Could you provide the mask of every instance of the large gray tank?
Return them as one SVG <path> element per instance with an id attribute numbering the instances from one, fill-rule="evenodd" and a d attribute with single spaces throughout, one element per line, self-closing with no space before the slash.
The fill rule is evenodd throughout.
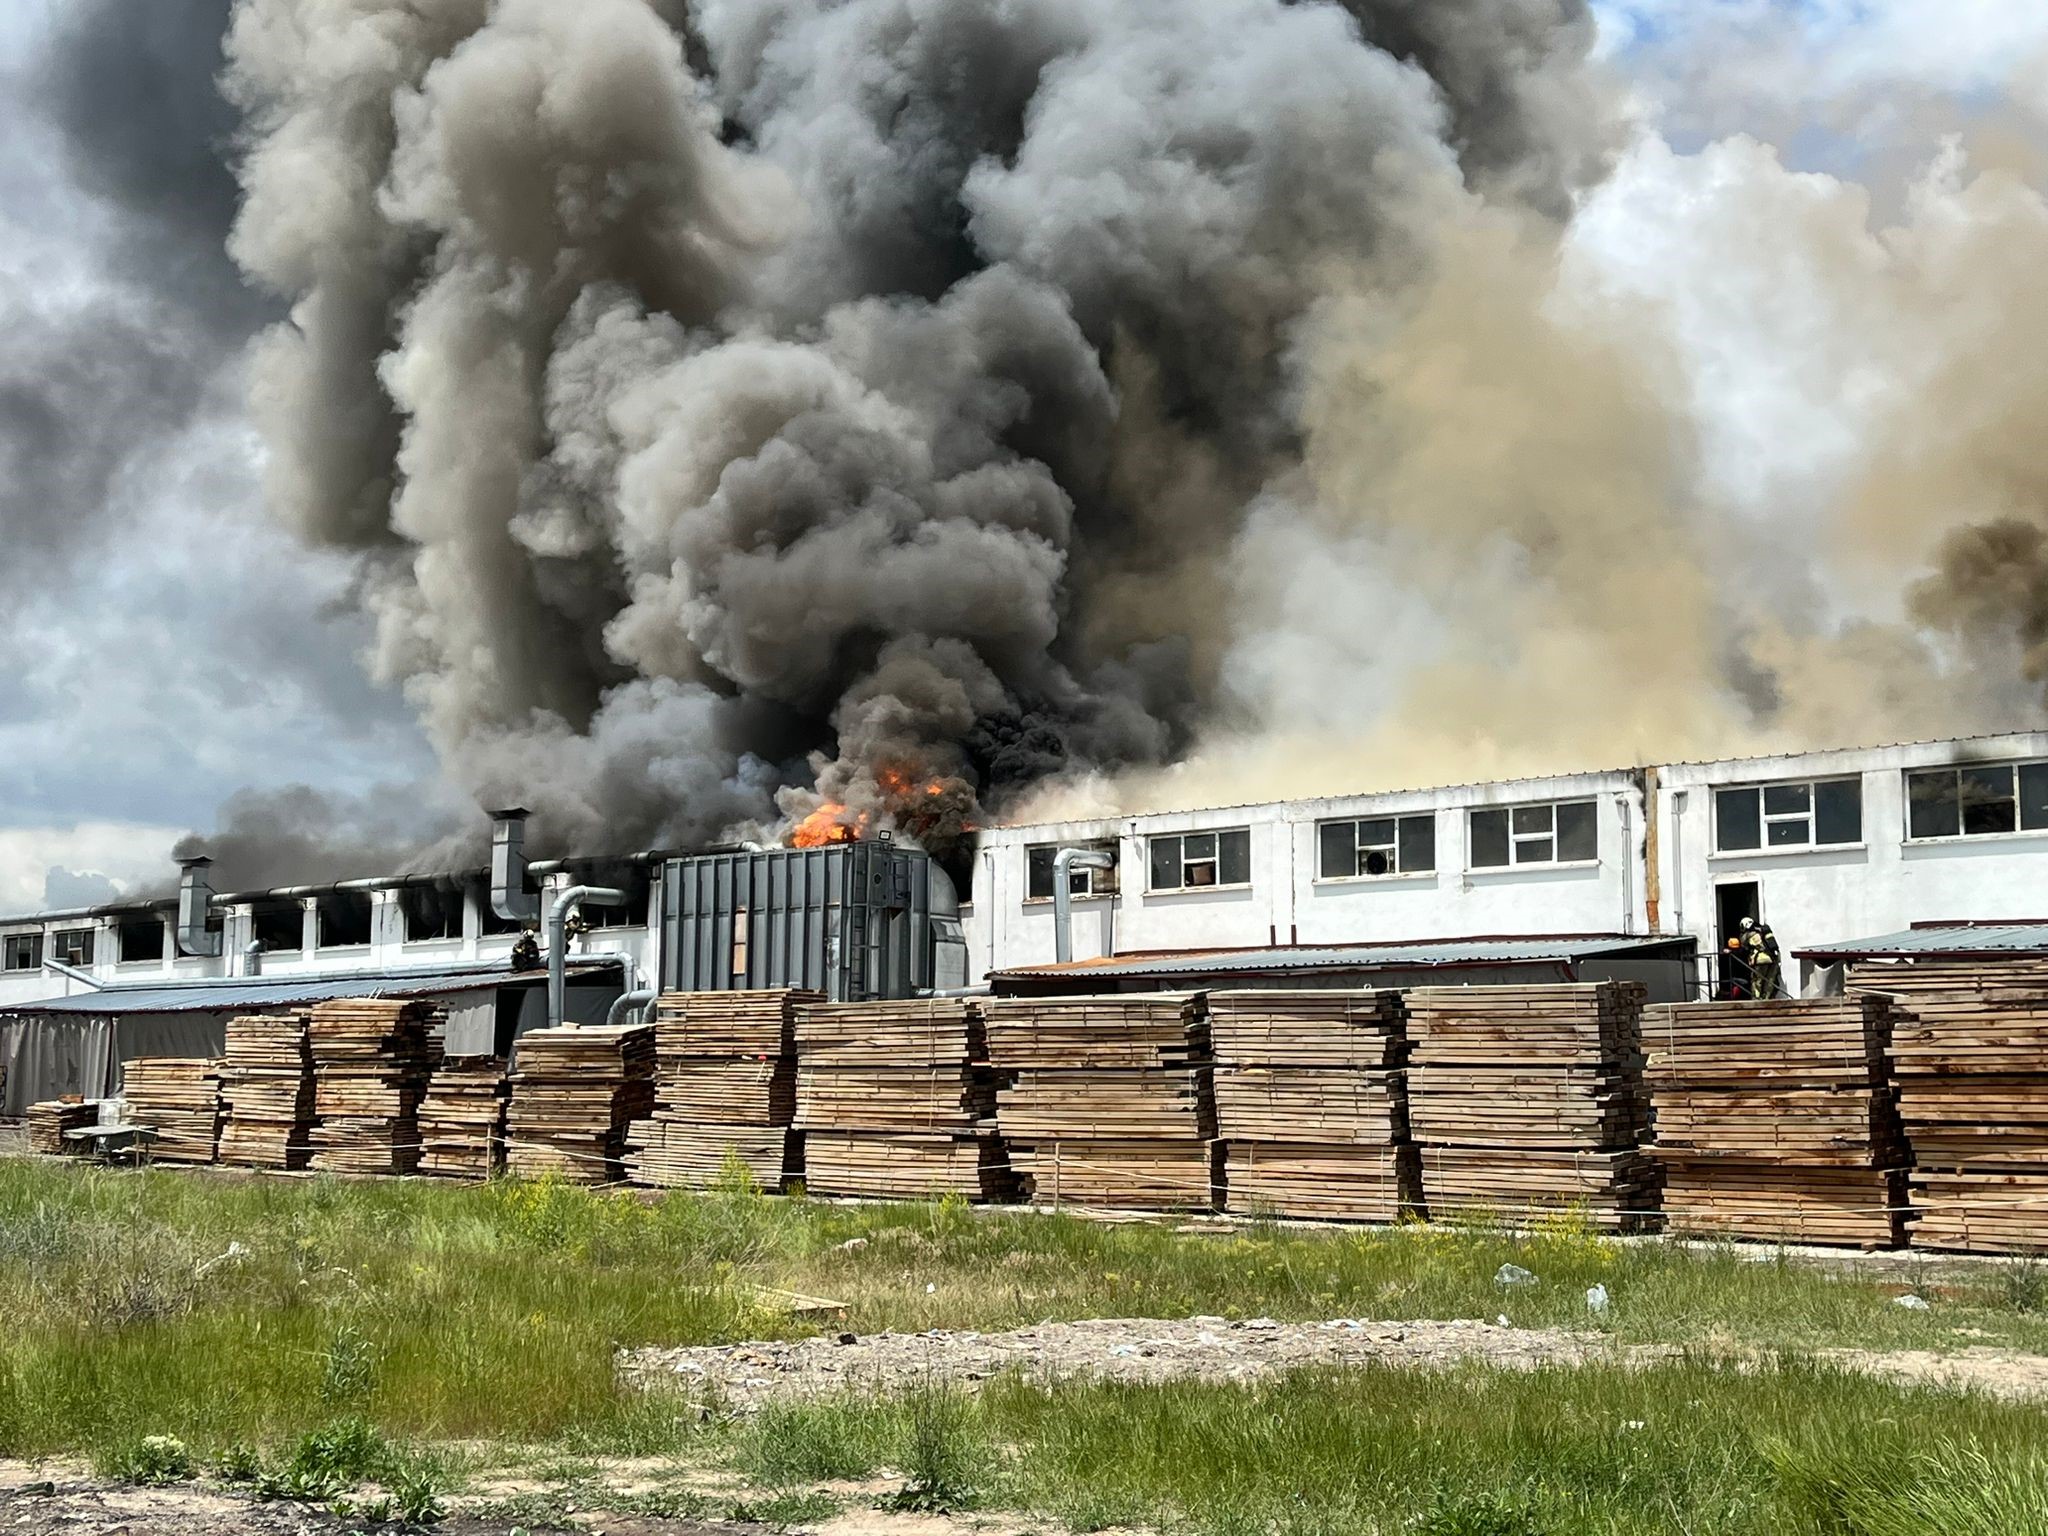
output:
<path id="1" fill-rule="evenodd" d="M 817 989 L 838 1002 L 896 998 L 965 985 L 966 953 L 955 886 L 927 854 L 882 840 L 804 849 L 789 848 L 712 853 L 672 859 L 664 866 L 663 988 L 677 991 L 793 987 Z"/>

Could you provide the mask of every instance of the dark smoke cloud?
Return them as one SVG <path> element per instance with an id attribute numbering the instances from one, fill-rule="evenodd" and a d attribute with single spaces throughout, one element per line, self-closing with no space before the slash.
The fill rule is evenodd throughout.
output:
<path id="1" fill-rule="evenodd" d="M 1583 3 L 1290 5 L 1281 0 L 702 0 L 692 9 L 640 0 L 240 1 L 228 47 L 250 147 L 233 250 L 248 274 L 294 306 L 259 347 L 255 394 L 279 516 L 319 542 L 362 551 L 380 675 L 403 682 L 454 775 L 481 799 L 523 799 L 568 843 L 687 842 L 825 795 L 946 833 L 973 818 L 976 801 L 1071 766 L 1160 761 L 1179 751 L 1207 707 L 1214 591 L 1245 506 L 1298 463 L 1297 345 L 1338 271 L 1398 286 L 1428 270 L 1434 226 L 1478 194 L 1554 214 L 1599 167 L 1608 121 L 1585 62 L 1592 31 Z"/>
<path id="2" fill-rule="evenodd" d="M 214 859 L 212 878 L 216 891 L 250 890 L 414 872 L 442 873 L 483 864 L 488 836 L 479 831 L 470 844 L 441 845 L 437 838 L 445 824 L 443 808 L 395 785 L 360 796 L 327 794 L 302 784 L 273 789 L 239 791 L 222 805 L 214 832 L 187 836 L 174 846 L 178 859 L 202 854 Z M 422 849 L 446 853 L 452 861 L 445 866 L 423 858 Z"/>
<path id="3" fill-rule="evenodd" d="M 1943 537 L 1934 555 L 1934 571 L 1911 588 L 1910 605 L 1914 617 L 1928 628 L 1953 634 L 1971 646 L 1996 652 L 2017 652 L 2019 674 L 2034 684 L 2048 686 L 2048 532 L 2039 524 L 2013 516 L 1956 528 Z"/>

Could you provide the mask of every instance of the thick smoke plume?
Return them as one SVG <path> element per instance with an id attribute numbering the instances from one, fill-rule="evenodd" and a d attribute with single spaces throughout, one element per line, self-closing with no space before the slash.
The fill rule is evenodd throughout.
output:
<path id="1" fill-rule="evenodd" d="M 532 803 L 563 843 L 688 841 L 828 801 L 941 840 L 1026 785 L 1073 770 L 1171 761 L 1201 728 L 1225 655 L 1215 617 L 1248 516 L 1302 469 L 1303 346 L 1334 294 L 1392 295 L 1428 285 L 1444 229 L 1496 204 L 1535 222 L 1559 217 L 1615 147 L 1583 0 L 1479 3 L 1086 0 L 702 0 L 691 9 L 639 0 L 240 0 L 230 34 L 228 87 L 247 118 L 235 258 L 292 313 L 260 343 L 254 385 L 277 511 L 308 538 L 361 552 L 379 675 L 403 682 L 454 774 L 481 799 Z"/>

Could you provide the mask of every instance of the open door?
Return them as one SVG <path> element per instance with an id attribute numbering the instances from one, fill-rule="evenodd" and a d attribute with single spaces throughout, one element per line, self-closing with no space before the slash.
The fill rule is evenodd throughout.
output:
<path id="1" fill-rule="evenodd" d="M 1762 920 L 1760 885 L 1754 881 L 1721 883 L 1716 886 L 1717 933 L 1715 973 L 1717 982 L 1713 995 L 1718 998 L 1753 995 L 1749 965 L 1727 947 L 1730 939 L 1740 937 L 1743 918 Z M 1740 988 L 1740 993 L 1731 991 L 1731 984 Z"/>

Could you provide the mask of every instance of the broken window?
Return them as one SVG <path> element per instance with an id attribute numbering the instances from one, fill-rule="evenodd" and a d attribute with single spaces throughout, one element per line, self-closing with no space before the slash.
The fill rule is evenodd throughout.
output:
<path id="1" fill-rule="evenodd" d="M 373 904 L 371 893 L 364 891 L 332 891 L 316 897 L 317 943 L 321 949 L 369 946 L 372 941 Z"/>
<path id="2" fill-rule="evenodd" d="M 1721 852 L 1837 846 L 1862 842 L 1860 777 L 1715 790 L 1715 848 Z"/>
<path id="3" fill-rule="evenodd" d="M 1431 814 L 1323 822 L 1318 825 L 1318 879 L 1331 880 L 1433 872 L 1435 865 L 1435 815 Z"/>
<path id="4" fill-rule="evenodd" d="M 1907 773 L 1908 833 L 1914 839 L 1985 835 L 2048 829 L 2048 764 L 2035 763 L 2018 765 L 1972 766 Z"/>
<path id="5" fill-rule="evenodd" d="M 1154 837 L 1149 840 L 1150 890 L 1160 892 L 1250 884 L 1249 828 L 1237 828 L 1210 832 L 1188 833 Z"/>
<path id="6" fill-rule="evenodd" d="M 465 895 L 460 885 L 451 882 L 405 886 L 398 894 L 407 943 L 463 938 Z"/>
<path id="7" fill-rule="evenodd" d="M 1473 810 L 1468 814 L 1472 867 L 1493 868 L 1589 862 L 1598 859 L 1597 813 L 1593 800 Z"/>
<path id="8" fill-rule="evenodd" d="M 1107 854 L 1111 861 L 1109 867 L 1099 869 L 1083 867 L 1070 868 L 1068 877 L 1070 894 L 1078 897 L 1112 895 L 1118 890 L 1117 845 L 1114 840 L 1097 840 L 1078 844 L 1044 844 L 1027 847 L 1027 899 L 1050 901 L 1054 893 L 1055 856 L 1061 848 L 1070 846 Z"/>
<path id="9" fill-rule="evenodd" d="M 40 933 L 6 935 L 0 950 L 4 950 L 4 970 L 9 971 L 24 971 L 37 969 L 42 965 L 43 937 Z"/>
<path id="10" fill-rule="evenodd" d="M 153 916 L 122 919 L 117 928 L 118 957 L 123 963 L 160 962 L 164 957 L 165 949 L 166 925 L 162 918 Z"/>
<path id="11" fill-rule="evenodd" d="M 296 900 L 274 899 L 253 903 L 251 907 L 251 937 L 266 951 L 302 951 L 304 946 L 303 905 Z"/>
<path id="12" fill-rule="evenodd" d="M 93 964 L 95 951 L 95 930 L 88 928 L 59 931 L 51 936 L 50 951 L 52 957 L 61 963 L 75 967 L 88 967 Z"/>
<path id="13" fill-rule="evenodd" d="M 619 889 L 626 893 L 628 900 L 621 906 L 605 906 L 590 902 L 583 903 L 578 909 L 585 928 L 600 929 L 647 926 L 652 881 L 645 867 L 622 864 L 588 872 L 577 882 Z"/>

